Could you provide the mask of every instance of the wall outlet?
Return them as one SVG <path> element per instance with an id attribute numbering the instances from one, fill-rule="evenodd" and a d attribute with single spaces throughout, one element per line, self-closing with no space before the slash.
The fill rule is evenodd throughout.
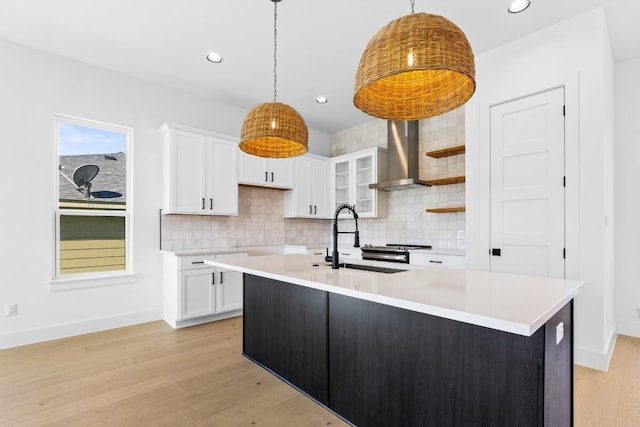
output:
<path id="1" fill-rule="evenodd" d="M 564 336 L 564 326 L 563 322 L 560 322 L 556 327 L 556 345 L 559 345 L 562 340 Z"/>
<path id="2" fill-rule="evenodd" d="M 18 312 L 18 308 L 17 304 L 7 304 L 5 308 L 5 312 L 7 317 L 10 317 L 17 316 Z"/>

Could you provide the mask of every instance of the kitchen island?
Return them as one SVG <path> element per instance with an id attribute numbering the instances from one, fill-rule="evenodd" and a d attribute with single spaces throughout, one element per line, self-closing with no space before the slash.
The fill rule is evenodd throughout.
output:
<path id="1" fill-rule="evenodd" d="M 350 269 L 333 270 L 316 257 L 307 255 L 276 255 L 272 256 L 206 261 L 211 265 L 244 272 L 244 320 L 243 353 L 354 425 L 369 426 L 572 426 L 573 299 L 584 283 L 577 281 L 427 267 L 389 274 Z M 397 268 L 411 268 L 401 264 Z"/>

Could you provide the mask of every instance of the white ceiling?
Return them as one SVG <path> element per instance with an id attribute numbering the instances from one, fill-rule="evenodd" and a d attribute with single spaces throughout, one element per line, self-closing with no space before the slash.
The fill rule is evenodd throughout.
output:
<path id="1" fill-rule="evenodd" d="M 108 0 L 0 0 L 0 38 L 12 41 L 140 78 L 201 95 L 217 101 L 247 109 L 259 103 L 273 100 L 273 3 L 269 0 Z M 369 39 L 387 22 L 410 13 L 410 0 L 283 0 L 278 5 L 278 101 L 287 103 L 299 111 L 309 127 L 329 133 L 348 128 L 372 119 L 353 107 L 352 96 L 354 75 L 361 54 Z M 507 13 L 508 0 L 416 0 L 415 11 L 444 15 L 458 25 L 466 34 L 476 55 L 543 28 L 603 5 L 616 61 L 640 57 L 640 0 L 534 0 L 526 12 L 516 15 Z M 220 51 L 225 60 L 220 64 L 209 64 L 204 57 L 208 50 Z M 325 95 L 330 102 L 321 106 L 314 101 L 317 95 Z"/>

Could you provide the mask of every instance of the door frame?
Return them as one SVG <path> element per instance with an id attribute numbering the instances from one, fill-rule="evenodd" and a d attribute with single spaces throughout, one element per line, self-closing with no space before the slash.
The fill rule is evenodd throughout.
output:
<path id="1" fill-rule="evenodd" d="M 489 271 L 491 263 L 490 255 L 491 241 L 490 227 L 491 199 L 491 136 L 490 131 L 491 107 L 500 104 L 564 86 L 566 111 L 565 118 L 565 174 L 566 178 L 565 199 L 565 246 L 566 250 L 565 269 L 565 277 L 569 279 L 578 278 L 580 257 L 580 241 L 579 237 L 580 221 L 580 197 L 579 102 L 579 73 L 569 73 L 560 79 L 551 79 L 547 82 L 527 82 L 510 91 L 480 95 L 476 105 L 477 111 L 466 110 L 466 132 L 480 130 L 476 140 L 477 144 L 467 144 L 467 157 L 477 159 L 476 163 L 466 162 L 466 173 L 468 177 L 466 187 L 467 224 L 466 225 L 468 267 Z"/>

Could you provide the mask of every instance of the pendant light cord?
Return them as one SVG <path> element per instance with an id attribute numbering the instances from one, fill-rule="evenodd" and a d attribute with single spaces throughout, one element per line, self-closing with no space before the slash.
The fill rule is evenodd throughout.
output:
<path id="1" fill-rule="evenodd" d="M 274 67 L 273 72 L 274 70 L 274 81 L 273 85 L 274 93 L 273 102 L 276 103 L 277 91 L 277 1 L 274 1 Z"/>
<path id="2" fill-rule="evenodd" d="M 410 0 L 411 8 L 411 14 L 414 14 L 415 1 L 414 0 Z"/>

